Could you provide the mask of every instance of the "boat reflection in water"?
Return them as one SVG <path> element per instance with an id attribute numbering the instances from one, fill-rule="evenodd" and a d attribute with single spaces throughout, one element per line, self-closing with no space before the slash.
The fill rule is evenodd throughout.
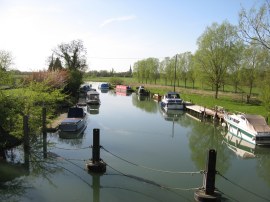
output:
<path id="1" fill-rule="evenodd" d="M 259 156 L 257 155 L 263 154 L 268 151 L 269 147 L 264 147 L 255 145 L 246 141 L 245 140 L 230 134 L 231 133 L 227 132 L 224 137 L 223 143 L 225 143 L 230 150 L 231 150 L 238 156 L 245 159 L 250 158 L 254 158 Z"/>
<path id="2" fill-rule="evenodd" d="M 172 137 L 174 137 L 174 133 L 175 123 L 176 122 L 180 119 L 180 116 L 184 114 L 183 110 L 177 110 L 169 109 L 165 109 L 162 107 L 160 107 L 160 111 L 165 120 L 168 121 L 172 122 Z"/>
<path id="3" fill-rule="evenodd" d="M 160 109 L 161 109 L 161 113 L 165 120 L 168 121 L 175 121 L 179 120 L 180 116 L 184 114 L 184 111 L 182 110 L 169 109 L 165 110 L 162 106 Z"/>
<path id="4" fill-rule="evenodd" d="M 87 105 L 87 109 L 88 113 L 94 115 L 95 114 L 99 114 L 99 111 L 100 105 Z"/>

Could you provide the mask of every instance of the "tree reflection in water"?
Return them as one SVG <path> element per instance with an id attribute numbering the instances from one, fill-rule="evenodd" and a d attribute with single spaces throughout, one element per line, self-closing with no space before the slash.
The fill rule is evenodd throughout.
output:
<path id="1" fill-rule="evenodd" d="M 47 158 L 44 158 L 44 154 L 42 148 L 42 142 L 38 142 L 30 144 L 31 146 L 29 153 L 24 151 L 23 146 L 21 145 L 11 150 L 6 151 L 6 160 L 0 160 L 0 201 L 21 201 L 28 189 L 32 188 L 27 179 L 31 172 L 31 177 L 41 177 L 46 180 L 53 185 L 52 175 L 63 170 L 58 161 L 59 157 L 55 154 L 51 153 L 47 153 Z"/>

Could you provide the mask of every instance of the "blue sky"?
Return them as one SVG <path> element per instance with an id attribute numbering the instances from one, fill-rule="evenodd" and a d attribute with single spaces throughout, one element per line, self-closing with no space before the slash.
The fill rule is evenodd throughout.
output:
<path id="1" fill-rule="evenodd" d="M 263 2 L 263 0 L 146 0 L 0 0 L 0 22 L 1 28 L 0 37 L 0 50 L 10 51 L 14 58 L 14 68 L 23 71 L 34 71 L 47 69 L 47 58 L 52 54 L 52 50 L 58 45 L 62 43 L 68 43 L 73 40 L 81 39 L 87 51 L 87 61 L 89 66 L 89 70 L 103 70 L 128 71 L 130 66 L 132 67 L 135 62 L 141 59 L 152 57 L 158 58 L 161 60 L 165 57 L 171 57 L 178 53 L 182 53 L 188 51 L 195 52 L 197 48 L 196 42 L 199 36 L 203 34 L 207 26 L 211 26 L 213 22 L 221 23 L 226 20 L 236 26 L 238 22 L 238 15 L 241 7 L 248 9 L 257 3 Z"/>

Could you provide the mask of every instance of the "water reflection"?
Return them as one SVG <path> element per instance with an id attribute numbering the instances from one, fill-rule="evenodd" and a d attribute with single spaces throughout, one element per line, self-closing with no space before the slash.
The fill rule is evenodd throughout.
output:
<path id="1" fill-rule="evenodd" d="M 60 138 L 58 132 L 54 134 L 58 137 L 57 142 L 66 144 L 72 146 L 81 146 L 83 143 L 84 135 L 85 137 L 86 133 L 84 130 L 80 135 L 75 138 L 71 138 L 67 139 L 63 138 Z"/>
<path id="2" fill-rule="evenodd" d="M 15 148 L 11 150 L 7 151 L 7 159 L 4 161 L 0 161 L 0 201 L 21 201 L 27 191 L 32 188 L 32 185 L 27 181 L 27 177 L 31 175 L 36 177 L 41 176 L 50 183 L 54 186 L 53 177 L 55 173 L 63 171 L 62 167 L 56 165 L 58 155 L 51 153 L 47 153 L 46 157 L 48 158 L 44 159 L 43 153 L 40 149 L 42 144 L 43 143 L 37 142 L 31 144 L 31 147 L 29 151 L 24 150 L 22 145 Z"/>
<path id="3" fill-rule="evenodd" d="M 244 140 L 232 135 L 228 132 L 227 132 L 224 137 L 223 143 L 227 145 L 228 148 L 232 151 L 238 156 L 242 158 L 255 158 L 255 150 L 256 146 L 255 145 L 245 141 L 246 140 Z"/>
<path id="4" fill-rule="evenodd" d="M 87 109 L 88 113 L 94 115 L 99 114 L 99 111 L 100 105 L 87 105 Z"/>
<path id="5" fill-rule="evenodd" d="M 197 169 L 205 169 L 205 165 L 206 159 L 205 157 L 209 149 L 215 149 L 217 152 L 217 160 L 216 164 L 217 166 L 217 170 L 222 173 L 224 173 L 229 169 L 230 165 L 229 157 L 226 151 L 226 147 L 223 143 L 222 145 L 222 140 L 221 131 L 224 129 L 219 126 L 206 122 L 201 122 L 195 121 L 193 120 L 191 125 L 189 126 L 191 130 L 189 134 L 189 144 L 191 152 L 191 158 L 197 167 Z M 189 119 L 192 119 L 188 116 L 185 116 Z"/>
<path id="6" fill-rule="evenodd" d="M 162 107 L 160 107 L 160 112 L 166 121 L 178 121 L 180 118 L 184 113 L 184 111 L 182 110 L 166 110 Z"/>
<path id="7" fill-rule="evenodd" d="M 100 89 L 100 92 L 103 93 L 108 93 L 109 91 L 109 89 Z"/>
<path id="8" fill-rule="evenodd" d="M 123 91 L 125 92 L 119 91 L 115 91 L 115 94 L 119 96 L 128 96 L 132 95 L 132 92 L 128 91 Z"/>
<path id="9" fill-rule="evenodd" d="M 133 106 L 134 106 L 143 110 L 144 111 L 152 113 L 156 113 L 159 109 L 159 105 L 151 99 L 138 99 L 138 97 L 136 93 L 133 93 L 132 96 L 132 102 Z M 147 97 L 145 96 L 138 96 L 141 97 Z"/>
<path id="10" fill-rule="evenodd" d="M 252 144 L 238 137 L 231 135 L 228 131 L 224 136 L 223 143 L 238 157 L 240 157 L 244 159 L 251 159 L 256 158 L 258 163 L 257 163 L 256 169 L 257 168 L 258 177 L 259 175 L 270 187 L 270 177 L 269 172 L 270 168 L 269 147 L 264 147 Z"/>

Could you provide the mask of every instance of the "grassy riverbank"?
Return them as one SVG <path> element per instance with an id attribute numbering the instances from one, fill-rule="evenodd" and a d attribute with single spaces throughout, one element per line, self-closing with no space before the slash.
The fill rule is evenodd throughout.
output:
<path id="1" fill-rule="evenodd" d="M 216 106 L 221 106 L 226 110 L 232 112 L 239 112 L 251 114 L 259 114 L 265 117 L 269 114 L 259 100 L 258 96 L 254 95 L 250 100 L 250 103 L 247 104 L 246 93 L 233 93 L 229 91 L 233 88 L 229 87 L 226 87 L 224 92 L 222 91 L 219 92 L 219 98 L 217 99 L 214 98 L 214 92 L 209 89 L 200 89 L 197 87 L 194 89 L 190 87 L 185 88 L 176 86 L 175 91 L 179 92 L 184 100 L 190 101 L 195 104 L 207 107 L 208 108 L 213 108 Z M 152 84 L 138 83 L 135 79 L 131 78 L 119 78 L 119 80 L 122 80 L 123 84 L 129 85 L 135 88 L 140 85 L 144 85 L 147 89 L 151 91 L 151 93 L 158 93 L 162 95 L 169 91 L 173 91 L 174 86 L 167 86 L 161 83 L 157 84 Z M 85 78 L 85 82 L 86 81 L 110 82 L 112 78 L 102 78 Z"/>

